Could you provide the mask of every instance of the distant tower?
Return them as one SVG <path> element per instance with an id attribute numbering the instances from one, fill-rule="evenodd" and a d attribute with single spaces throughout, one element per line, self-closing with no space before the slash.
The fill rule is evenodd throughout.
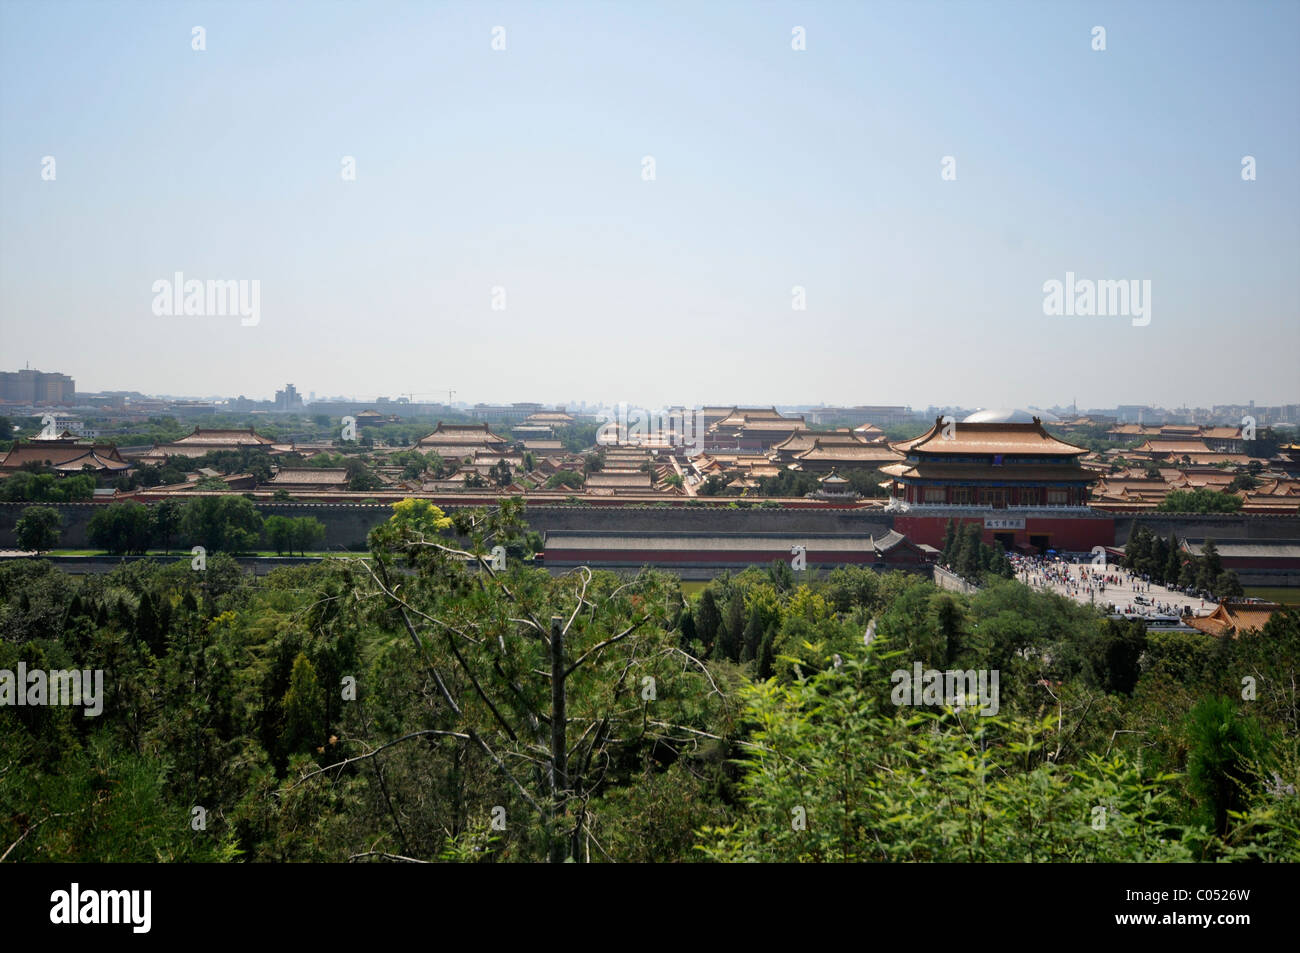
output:
<path id="1" fill-rule="evenodd" d="M 290 383 L 282 390 L 276 391 L 275 400 L 275 405 L 278 410 L 293 410 L 301 407 L 303 402 L 294 385 Z"/>

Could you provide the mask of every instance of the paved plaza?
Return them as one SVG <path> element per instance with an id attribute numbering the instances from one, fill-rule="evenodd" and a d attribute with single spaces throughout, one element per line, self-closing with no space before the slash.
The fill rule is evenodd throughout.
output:
<path id="1" fill-rule="evenodd" d="M 1215 602 L 1186 594 L 1143 579 L 1116 565 L 1097 566 L 1089 562 L 1075 563 L 1056 558 L 1011 556 L 1018 580 L 1036 588 L 1050 590 L 1085 604 L 1113 605 L 1118 613 L 1137 615 L 1163 614 L 1182 615 L 1188 606 L 1192 615 L 1207 615 L 1216 607 Z"/>

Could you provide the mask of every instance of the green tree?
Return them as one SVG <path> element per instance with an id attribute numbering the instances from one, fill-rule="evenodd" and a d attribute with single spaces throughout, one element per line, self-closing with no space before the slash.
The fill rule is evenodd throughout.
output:
<path id="1" fill-rule="evenodd" d="M 14 473 L 0 484 L 0 499 L 15 502 L 72 502 L 92 499 L 96 480 L 89 474 L 62 477 L 50 472 L 33 472 L 27 468 Z"/>
<path id="2" fill-rule="evenodd" d="M 457 511 L 454 519 L 465 544 L 444 538 L 441 548 L 422 547 L 412 573 L 395 573 L 396 563 L 418 540 L 373 531 L 368 591 L 350 602 L 369 616 L 377 602 L 407 636 L 393 674 L 430 687 L 408 720 L 383 722 L 378 737 L 392 739 L 416 729 L 412 744 L 385 750 L 386 773 L 394 771 L 392 757 L 407 750 L 412 767 L 435 749 L 441 751 L 445 782 L 425 775 L 411 804 L 445 803 L 431 830 L 464 829 L 485 803 L 515 805 L 515 821 L 497 848 L 524 859 L 581 860 L 600 851 L 586 804 L 624 767 L 645 765 L 655 751 L 673 750 L 687 756 L 703 744 L 693 732 L 720 711 L 698 659 L 684 659 L 673 624 L 681 605 L 678 581 L 662 573 L 644 572 L 629 581 L 607 573 L 576 573 L 557 578 L 519 566 L 493 572 L 474 558 L 494 541 L 521 533 L 522 500 L 508 500 L 493 508 Z M 391 691 L 376 684 L 367 703 L 380 719 Z M 377 729 L 358 726 L 367 746 L 374 750 Z M 422 835 L 403 824 L 408 839 Z M 313 786 L 328 792 L 324 776 Z"/>
<path id="3" fill-rule="evenodd" d="M 1248 782 L 1251 763 L 1263 743 L 1258 725 L 1252 720 L 1239 714 L 1231 700 L 1223 697 L 1204 698 L 1193 708 L 1189 716 L 1187 732 L 1190 749 L 1188 755 L 1188 781 L 1193 794 L 1198 800 L 1213 831 L 1224 837 L 1228 832 L 1230 812 L 1243 810 L 1244 804 L 1244 787 Z"/>
<path id="4" fill-rule="evenodd" d="M 1217 600 L 1238 599 L 1244 595 L 1244 591 L 1237 573 L 1233 570 L 1229 569 L 1221 572 L 1215 581 L 1212 591 Z"/>
<path id="5" fill-rule="evenodd" d="M 936 634 L 940 637 L 945 648 L 945 667 L 950 669 L 959 667 L 957 663 L 963 653 L 964 646 L 965 614 L 959 601 L 951 593 L 941 592 L 932 597 L 931 606 Z"/>
<path id="6" fill-rule="evenodd" d="M 282 555 L 293 550 L 295 519 L 279 515 L 273 515 L 265 519 L 264 528 L 267 540 L 271 548 L 275 550 L 278 555 Z"/>
<path id="7" fill-rule="evenodd" d="M 139 606 L 136 613 L 135 626 L 136 635 L 157 655 L 161 652 L 165 632 L 162 628 L 153 598 L 147 590 L 141 596 Z"/>
<path id="8" fill-rule="evenodd" d="M 888 491 L 879 485 L 884 481 L 884 475 L 877 470 L 861 468 L 852 468 L 841 474 L 848 480 L 850 488 L 856 493 L 864 497 L 882 497 L 888 495 Z"/>
<path id="9" fill-rule="evenodd" d="M 181 504 L 174 500 L 165 500 L 153 505 L 151 514 L 153 539 L 162 544 L 165 552 L 169 552 L 173 540 L 179 531 L 182 512 Z"/>
<path id="10" fill-rule="evenodd" d="M 290 537 L 293 548 L 303 555 L 309 550 L 313 550 L 323 542 L 326 536 L 326 527 L 320 520 L 314 517 L 300 517 L 294 519 Z"/>
<path id="11" fill-rule="evenodd" d="M 1241 498 L 1231 493 L 1201 488 L 1192 491 L 1171 490 L 1157 506 L 1159 512 L 1209 513 L 1222 512 L 1236 512 L 1240 510 L 1243 502 Z"/>
<path id="12" fill-rule="evenodd" d="M 1148 571 L 1155 582 L 1164 583 L 1165 579 L 1165 570 L 1167 566 L 1170 553 L 1168 544 L 1162 537 L 1153 537 L 1151 553 L 1149 562 L 1150 566 Z"/>
<path id="13" fill-rule="evenodd" d="M 1256 440 L 1243 440 L 1243 448 L 1245 453 L 1252 457 L 1266 459 L 1273 457 L 1278 453 L 1283 441 L 1282 436 L 1270 427 L 1256 429 Z"/>
<path id="14" fill-rule="evenodd" d="M 369 469 L 363 461 L 353 456 L 348 461 L 345 467 L 345 473 L 349 490 L 363 492 L 377 489 L 383 486 L 383 482 Z"/>
<path id="15" fill-rule="evenodd" d="M 92 499 L 95 487 L 95 477 L 89 473 L 83 473 L 78 475 L 66 477 L 61 481 L 62 499 L 66 501 L 87 501 Z"/>
<path id="16" fill-rule="evenodd" d="M 968 523 L 961 528 L 961 541 L 958 547 L 955 567 L 956 573 L 969 580 L 978 581 L 981 573 L 981 560 L 980 555 L 982 543 L 980 525 L 975 523 Z"/>
<path id="17" fill-rule="evenodd" d="M 59 511 L 50 507 L 33 506 L 23 509 L 16 525 L 16 540 L 19 549 L 37 552 L 48 551 L 56 546 L 61 536 L 61 517 Z"/>
<path id="18" fill-rule="evenodd" d="M 110 504 L 94 513 L 88 525 L 87 534 L 92 544 L 99 546 L 115 555 L 147 552 L 152 538 L 152 528 L 150 514 L 146 507 L 134 500 Z"/>
<path id="19" fill-rule="evenodd" d="M 1228 486 L 1228 490 L 1231 492 L 1242 490 L 1252 490 L 1258 487 L 1260 481 L 1248 472 L 1243 472 L 1236 475 Z"/>
<path id="20" fill-rule="evenodd" d="M 689 651 L 698 637 L 693 614 L 688 606 L 683 611 L 679 620 L 679 626 L 681 634 L 680 643 L 683 648 Z"/>
<path id="21" fill-rule="evenodd" d="M 953 519 L 949 519 L 946 523 L 942 546 L 942 553 L 941 560 L 943 564 L 950 566 L 955 557 L 955 549 L 958 537 L 957 532 L 956 523 Z"/>
<path id="22" fill-rule="evenodd" d="M 719 474 L 710 474 L 699 487 L 697 493 L 701 496 L 714 496 L 721 495 L 731 481 L 730 478 Z"/>
<path id="23" fill-rule="evenodd" d="M 1198 573 L 1196 583 L 1199 587 L 1208 591 L 1213 591 L 1215 585 L 1223 571 L 1221 559 L 1214 540 L 1208 537 L 1202 547 L 1201 557 L 1198 563 Z"/>
<path id="24" fill-rule="evenodd" d="M 1108 619 L 1095 638 L 1087 641 L 1085 668 L 1088 679 L 1095 686 L 1108 694 L 1131 695 L 1141 675 L 1140 661 L 1148 643 L 1145 624 L 1139 620 L 1120 620 Z"/>
<path id="25" fill-rule="evenodd" d="M 768 567 L 768 577 L 770 582 L 777 591 L 786 592 L 793 590 L 796 584 L 795 575 L 790 563 L 784 560 L 774 559 Z"/>
<path id="26" fill-rule="evenodd" d="M 764 634 L 760 645 L 757 662 L 756 676 L 759 681 L 764 681 L 772 678 L 774 670 L 775 650 L 775 643 L 779 633 L 779 623 L 774 620 L 768 627 Z"/>
<path id="27" fill-rule="evenodd" d="M 584 485 L 583 475 L 575 471 L 562 470 L 550 475 L 544 486 L 549 489 L 564 487 L 579 489 Z"/>
<path id="28" fill-rule="evenodd" d="M 1130 528 L 1130 532 L 1125 547 L 1123 561 L 1124 567 L 1136 572 L 1140 571 L 1140 567 L 1149 556 L 1150 534 L 1146 527 L 1138 527 L 1135 520 Z"/>
<path id="29" fill-rule="evenodd" d="M 244 552 L 256 549 L 261 537 L 263 522 L 261 515 L 250 501 L 240 496 L 209 496 L 192 500 L 185 504 L 181 518 L 181 534 L 190 545 L 202 545 L 210 552 Z"/>
<path id="30" fill-rule="evenodd" d="M 1163 577 L 1166 585 L 1173 586 L 1177 585 L 1182 571 L 1182 558 L 1180 554 L 1180 547 L 1176 535 L 1171 531 L 1167 546 L 1167 554 Z"/>
<path id="31" fill-rule="evenodd" d="M 744 720 L 756 726 L 756 744 L 746 753 L 738 792 L 744 809 L 732 825 L 701 827 L 701 847 L 706 857 L 723 862 L 1000 861 L 1049 861 L 1188 860 L 1195 854 L 1173 826 L 1178 804 L 1172 776 L 1142 770 L 1122 755 L 1091 755 L 1065 767 L 1053 761 L 1054 723 L 1004 716 L 973 717 L 902 701 L 891 687 L 894 659 L 883 660 L 859 644 L 838 663 L 790 684 L 762 683 L 743 688 Z M 1098 804 L 1107 811 L 1106 836 L 1100 838 L 1089 823 Z M 972 744 L 972 731 L 983 740 Z"/>
<path id="32" fill-rule="evenodd" d="M 705 654 L 710 654 L 720 635 L 720 630 L 723 624 L 723 620 L 711 587 L 706 587 L 702 593 L 695 614 L 695 627 Z"/>
<path id="33" fill-rule="evenodd" d="M 743 593 L 737 592 L 728 600 L 724 621 L 719 630 L 715 655 L 733 661 L 739 661 L 743 650 L 746 620 Z"/>
<path id="34" fill-rule="evenodd" d="M 305 654 L 300 653 L 294 660 L 289 688 L 283 699 L 284 729 L 282 740 L 283 749 L 288 753 L 305 752 L 322 744 L 325 740 L 326 726 L 324 722 L 324 695 L 314 667 Z"/>

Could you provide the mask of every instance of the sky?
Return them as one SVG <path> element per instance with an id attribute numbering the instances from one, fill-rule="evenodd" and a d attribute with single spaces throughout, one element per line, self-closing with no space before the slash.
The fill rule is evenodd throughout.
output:
<path id="1" fill-rule="evenodd" d="M 861 404 L 1090 407 L 1300 402 L 1300 2 L 753 2 L 298 3 L 0 2 L 0 370 L 29 366 L 73 375 L 79 389 L 268 398 L 288 381 L 305 393 L 504 402 L 670 404 Z M 179 273 L 188 281 L 257 281 L 257 311 L 169 315 L 156 288 Z M 1139 282 L 1129 314 L 1046 314 L 1049 282 L 1066 280 Z"/>

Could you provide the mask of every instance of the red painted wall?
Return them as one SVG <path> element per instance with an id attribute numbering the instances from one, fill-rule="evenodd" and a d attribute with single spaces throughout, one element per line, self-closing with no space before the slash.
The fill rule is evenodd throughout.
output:
<path id="1" fill-rule="evenodd" d="M 792 558 L 788 547 L 781 550 L 668 550 L 572 549 L 549 546 L 544 550 L 544 559 L 550 564 L 558 561 L 597 564 L 612 562 L 657 565 L 671 565 L 679 563 L 706 564 L 718 563 L 766 566 L 775 560 L 788 563 Z M 868 552 L 831 552 L 808 550 L 805 555 L 808 565 L 831 565 L 870 564 L 877 561 L 876 554 Z"/>
<path id="2" fill-rule="evenodd" d="M 1029 545 L 1031 535 L 1046 534 L 1051 542 L 1049 548 L 1088 552 L 1094 546 L 1113 546 L 1115 541 L 1115 520 L 1109 517 L 1085 518 L 1057 518 L 1029 516 L 1025 518 L 1025 530 L 983 530 L 982 539 L 986 544 L 993 544 L 996 532 L 1014 532 L 1016 544 Z M 912 542 L 942 548 L 945 530 L 949 517 L 940 517 L 899 515 L 894 517 L 894 528 L 908 537 Z M 960 524 L 973 523 L 983 526 L 983 516 L 953 518 Z M 994 515 L 1012 515 L 998 513 Z"/>

